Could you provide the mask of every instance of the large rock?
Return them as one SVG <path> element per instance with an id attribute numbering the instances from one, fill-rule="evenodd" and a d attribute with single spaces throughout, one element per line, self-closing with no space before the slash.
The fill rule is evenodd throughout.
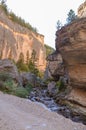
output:
<path id="1" fill-rule="evenodd" d="M 17 68 L 13 63 L 13 62 L 7 59 L 3 59 L 5 60 L 0 60 L 0 74 L 8 74 L 8 76 L 9 76 L 16 82 L 20 85 L 22 85 L 21 81 Z"/>
<path id="2" fill-rule="evenodd" d="M 67 72 L 69 76 L 69 91 L 67 90 L 62 94 L 59 96 L 59 100 L 64 104 L 65 104 L 69 105 L 71 109 L 77 113 L 82 114 L 86 116 L 86 82 L 86 18 L 81 18 L 83 19 L 78 19 L 70 24 L 65 26 L 61 29 L 56 32 L 56 47 L 57 53 L 59 49 L 59 51 L 62 56 Z M 86 118 L 85 121 L 86 123 Z M 58 101 L 58 98 L 57 99 Z"/>
<path id="3" fill-rule="evenodd" d="M 20 74 L 21 76 L 23 86 L 25 86 L 29 84 L 33 86 L 34 87 L 35 87 L 37 82 L 37 78 L 36 75 L 32 74 L 34 73 L 27 72 L 23 72 Z"/>
<path id="4" fill-rule="evenodd" d="M 61 54 L 64 61 L 65 66 L 69 74 L 70 80 L 70 84 L 72 87 L 83 88 L 81 89 L 86 89 L 86 18 L 81 19 L 77 20 L 69 25 L 68 25 L 64 27 L 60 30 L 56 32 L 56 46 L 57 52 L 59 48 L 59 50 Z"/>
<path id="5" fill-rule="evenodd" d="M 59 80 L 60 76 L 63 76 L 64 74 L 64 67 L 62 58 L 61 54 L 57 51 L 58 52 L 55 52 L 51 54 L 47 57 L 48 65 L 47 64 L 48 72 L 47 73 L 49 78 L 53 78 L 57 80 Z"/>

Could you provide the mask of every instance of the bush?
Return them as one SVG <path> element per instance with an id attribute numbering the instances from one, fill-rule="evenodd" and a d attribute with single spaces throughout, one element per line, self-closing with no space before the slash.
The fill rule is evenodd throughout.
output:
<path id="1" fill-rule="evenodd" d="M 27 89 L 26 89 L 22 87 L 17 87 L 19 88 L 16 88 L 14 95 L 15 95 L 22 98 L 26 98 L 28 96 L 28 92 Z"/>
<path id="2" fill-rule="evenodd" d="M 28 72 L 28 66 L 27 65 L 23 63 L 17 62 L 17 64 L 16 65 L 19 71 L 20 72 L 24 72 L 22 71 Z"/>
<path id="3" fill-rule="evenodd" d="M 31 91 L 32 91 L 33 87 L 34 86 L 30 83 L 27 83 L 27 86 L 26 84 L 25 88 L 28 92 L 29 95 Z"/>
<path id="4" fill-rule="evenodd" d="M 60 81 L 57 82 L 56 85 L 58 87 L 59 91 L 66 89 L 65 88 L 64 82 L 60 80 Z"/>
<path id="5" fill-rule="evenodd" d="M 24 98 L 26 98 L 32 89 L 31 90 L 31 86 L 27 86 L 26 88 L 20 87 L 19 88 L 16 82 L 15 84 L 15 82 L 8 74 L 4 73 L 3 73 L 1 74 L 0 75 L 0 90 L 4 92 L 5 93 L 13 94 L 14 95 Z"/>
<path id="6" fill-rule="evenodd" d="M 15 90 L 17 86 L 17 84 L 14 84 L 16 83 L 12 80 L 8 80 L 4 82 L 2 81 L 0 81 L 0 90 L 2 91 L 10 94 L 11 93 L 12 94 Z"/>

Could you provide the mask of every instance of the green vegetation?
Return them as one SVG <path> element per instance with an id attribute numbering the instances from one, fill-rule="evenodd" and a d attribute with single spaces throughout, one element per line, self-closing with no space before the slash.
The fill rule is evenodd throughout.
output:
<path id="1" fill-rule="evenodd" d="M 18 86 L 18 84 L 6 73 L 1 73 L 0 76 L 0 91 L 2 91 L 2 92 L 14 95 L 19 96 L 17 97 L 27 98 L 27 97 L 32 90 L 32 85 L 28 84 L 26 84 L 28 85 L 24 87 L 26 88 Z"/>
<path id="2" fill-rule="evenodd" d="M 0 9 L 1 7 L 7 16 L 8 14 L 8 9 L 6 4 L 6 0 L 0 0 Z"/>
<path id="3" fill-rule="evenodd" d="M 22 98 L 27 98 L 29 94 L 29 93 L 26 88 L 21 87 L 17 87 L 14 92 L 14 96 L 15 95 Z"/>
<path id="4" fill-rule="evenodd" d="M 19 72 L 30 72 L 36 75 L 37 76 L 42 77 L 43 73 L 39 71 L 36 65 L 37 58 L 36 57 L 36 52 L 34 49 L 31 56 L 31 58 L 29 58 L 29 52 L 28 50 L 26 56 L 27 56 L 26 60 L 26 64 L 24 61 L 24 57 L 23 53 L 20 53 L 19 58 L 19 59 L 16 64 L 17 68 L 18 68 Z"/>
<path id="5" fill-rule="evenodd" d="M 77 19 L 77 15 L 75 14 L 74 10 L 70 9 L 70 10 L 67 15 L 66 22 L 63 26 L 60 20 L 57 21 L 56 26 L 57 31 L 61 29 L 62 27 L 67 25 L 68 24 L 69 24 L 75 20 Z"/>
<path id="6" fill-rule="evenodd" d="M 52 53 L 54 52 L 54 48 L 51 47 L 45 44 L 46 52 L 46 56 L 47 56 Z"/>
<path id="7" fill-rule="evenodd" d="M 62 25 L 62 24 L 59 19 L 57 22 L 56 29 L 57 27 L 57 30 L 61 29 Z"/>
<path id="8" fill-rule="evenodd" d="M 16 64 L 19 71 L 23 71 L 28 72 L 28 67 L 24 62 L 24 56 L 22 52 L 21 52 L 19 56 L 19 59 Z"/>
<path id="9" fill-rule="evenodd" d="M 67 20 L 67 24 L 68 24 L 74 21 L 77 17 L 75 14 L 75 13 L 71 8 L 68 14 L 68 16 L 66 20 Z"/>
<path id="10" fill-rule="evenodd" d="M 0 0 L 0 8 L 2 8 L 5 13 L 8 17 L 8 18 L 17 23 L 21 25 L 22 26 L 26 27 L 27 28 L 35 33 L 39 32 L 38 31 L 36 27 L 32 27 L 30 24 L 30 23 L 25 22 L 25 20 L 20 17 L 16 16 L 12 11 L 10 12 L 6 4 L 6 0 Z"/>
<path id="11" fill-rule="evenodd" d="M 66 86 L 65 86 L 63 81 L 62 80 L 58 80 L 60 81 L 57 81 L 56 85 L 59 91 L 65 90 Z"/>

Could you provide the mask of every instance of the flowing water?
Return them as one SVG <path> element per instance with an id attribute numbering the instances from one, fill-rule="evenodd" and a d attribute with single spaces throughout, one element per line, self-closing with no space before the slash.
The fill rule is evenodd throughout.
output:
<path id="1" fill-rule="evenodd" d="M 30 95 L 29 94 L 29 99 L 34 102 L 39 102 L 43 104 L 50 110 L 58 113 L 66 117 L 67 118 L 69 118 L 73 121 L 78 122 L 82 122 L 85 126 L 86 124 L 86 117 L 85 117 L 82 115 L 77 114 L 72 112 L 67 106 L 62 106 L 59 104 L 55 103 L 54 99 L 52 98 L 54 97 L 50 97 L 47 93 L 47 90 L 46 89 L 42 89 L 38 88 L 40 89 L 34 88 Z"/>

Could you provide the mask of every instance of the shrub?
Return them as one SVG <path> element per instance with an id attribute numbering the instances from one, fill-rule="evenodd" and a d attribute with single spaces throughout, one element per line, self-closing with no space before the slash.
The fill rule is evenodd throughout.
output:
<path id="1" fill-rule="evenodd" d="M 34 86 L 30 83 L 27 83 L 27 86 L 26 84 L 25 88 L 28 92 L 29 95 L 31 91 L 32 91 L 33 87 Z"/>
<path id="2" fill-rule="evenodd" d="M 26 98 L 32 90 L 32 85 L 28 83 L 25 87 L 25 88 L 18 86 L 17 82 L 16 84 L 15 82 L 8 74 L 4 73 L 3 73 L 1 74 L 0 75 L 0 90 L 6 93 L 12 94 L 18 96 L 19 97 Z"/>
<path id="3" fill-rule="evenodd" d="M 56 85 L 58 87 L 59 91 L 66 89 L 65 88 L 64 82 L 61 80 L 57 82 Z"/>
<path id="4" fill-rule="evenodd" d="M 28 92 L 27 89 L 26 89 L 22 87 L 17 87 L 14 93 L 14 95 L 15 95 L 22 98 L 26 98 L 28 96 Z"/>
<path id="5" fill-rule="evenodd" d="M 28 66 L 27 65 L 23 63 L 17 62 L 16 65 L 20 73 L 20 70 L 22 72 L 23 71 L 28 72 Z"/>
<path id="6" fill-rule="evenodd" d="M 14 84 L 16 83 L 12 80 L 7 80 L 4 82 L 5 81 L 0 81 L 0 90 L 2 91 L 10 94 L 11 93 L 12 94 L 15 90 L 17 86 L 17 84 Z"/>

